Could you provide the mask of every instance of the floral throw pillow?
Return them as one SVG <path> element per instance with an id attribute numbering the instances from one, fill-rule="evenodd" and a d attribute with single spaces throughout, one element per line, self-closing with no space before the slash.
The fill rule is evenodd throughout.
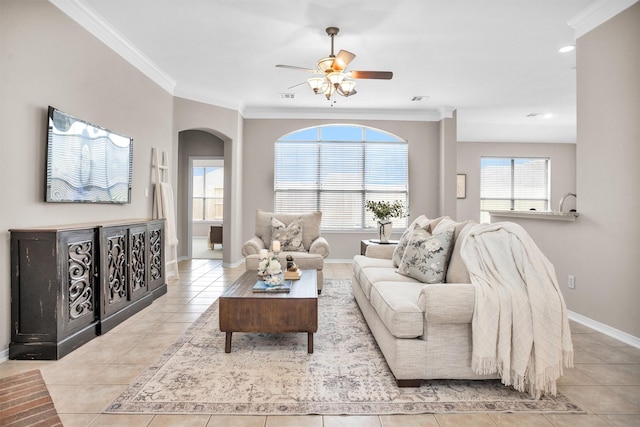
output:
<path id="1" fill-rule="evenodd" d="M 413 221 L 407 228 L 401 236 L 398 243 L 395 248 L 393 254 L 392 259 L 395 268 L 399 266 L 408 243 L 412 235 L 416 230 L 425 228 L 430 224 L 428 219 L 425 215 L 421 215 Z"/>
<path id="2" fill-rule="evenodd" d="M 440 283 L 444 282 L 446 274 L 448 261 L 451 253 L 453 237 L 454 237 L 454 229 L 453 227 L 433 236 L 425 230 L 416 230 L 409 241 L 406 248 L 400 264 L 398 268 L 398 273 L 411 277 L 424 283 Z"/>
<path id="3" fill-rule="evenodd" d="M 287 226 L 277 219 L 272 217 L 271 221 L 272 229 L 272 241 L 276 240 L 280 242 L 282 251 L 305 251 L 302 238 L 303 234 L 302 227 L 301 218 L 296 219 Z"/>

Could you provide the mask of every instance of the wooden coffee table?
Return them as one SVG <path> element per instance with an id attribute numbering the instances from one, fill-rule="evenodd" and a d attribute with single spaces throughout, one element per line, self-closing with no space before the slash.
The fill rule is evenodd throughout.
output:
<path id="1" fill-rule="evenodd" d="M 225 347 L 225 352 L 230 354 L 231 348 L 232 332 L 292 333 L 303 332 L 308 332 L 308 353 L 313 353 L 313 333 L 317 331 L 318 320 L 317 309 L 317 275 L 315 270 L 303 270 L 299 280 L 294 281 L 289 293 L 254 293 L 252 288 L 258 279 L 257 271 L 245 271 L 219 298 L 219 324 L 221 332 L 226 332 Z"/>

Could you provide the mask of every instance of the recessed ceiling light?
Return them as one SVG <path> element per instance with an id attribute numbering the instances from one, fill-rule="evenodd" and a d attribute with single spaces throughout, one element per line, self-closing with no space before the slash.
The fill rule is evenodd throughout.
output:
<path id="1" fill-rule="evenodd" d="M 560 53 L 567 53 L 572 51 L 576 48 L 575 47 L 574 45 L 566 45 L 568 46 L 561 47 L 559 50 Z"/>

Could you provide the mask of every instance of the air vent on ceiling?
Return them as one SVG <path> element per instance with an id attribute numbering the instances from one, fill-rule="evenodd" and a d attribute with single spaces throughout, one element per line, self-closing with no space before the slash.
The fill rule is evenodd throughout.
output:
<path id="1" fill-rule="evenodd" d="M 295 98 L 295 94 L 293 93 L 281 93 L 279 94 L 281 99 L 293 99 Z"/>
<path id="2" fill-rule="evenodd" d="M 428 99 L 428 96 L 413 96 L 411 100 L 412 101 L 417 102 L 422 101 Z"/>
<path id="3" fill-rule="evenodd" d="M 549 113 L 540 112 L 538 113 L 534 112 L 533 113 L 529 113 L 526 117 L 532 118 L 536 118 L 549 119 L 553 117 L 553 114 Z"/>

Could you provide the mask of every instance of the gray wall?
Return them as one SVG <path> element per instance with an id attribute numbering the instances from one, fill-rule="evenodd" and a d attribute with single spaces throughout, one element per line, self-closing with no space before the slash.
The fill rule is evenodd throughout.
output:
<path id="1" fill-rule="evenodd" d="M 246 172 L 244 186 L 243 239 L 247 240 L 254 234 L 255 216 L 256 209 L 272 210 L 274 205 L 273 181 L 274 177 L 274 141 L 285 134 L 299 129 L 331 123 L 346 123 L 340 120 L 270 120 L 246 119 L 244 129 L 244 168 Z M 410 187 L 409 191 L 411 218 L 424 213 L 432 218 L 440 214 L 439 201 L 440 163 L 439 150 L 439 122 L 373 121 L 357 120 L 348 123 L 374 127 L 394 134 L 409 142 L 409 177 Z M 336 260 L 349 260 L 360 251 L 360 239 L 376 238 L 375 232 L 353 233 L 335 232 L 322 234 L 330 242 L 331 250 L 330 258 Z M 396 230 L 394 238 L 398 236 L 401 230 Z"/>
<path id="2" fill-rule="evenodd" d="M 637 215 L 640 210 L 640 169 L 638 165 L 640 152 L 640 3 L 636 3 L 630 8 L 577 40 L 577 121 L 578 125 L 577 166 L 578 209 L 581 215 L 573 240 L 577 251 L 568 255 L 576 268 L 576 289 L 570 293 L 569 302 L 576 312 L 640 338 L 640 285 L 640 222 Z"/>
<path id="3" fill-rule="evenodd" d="M 171 153 L 173 137 L 172 124 L 173 97 L 100 42 L 45 0 L 31 1 L 0 1 L 0 158 L 2 162 L 0 169 L 0 199 L 4 203 L 0 215 L 0 350 L 0 360 L 6 353 L 10 340 L 10 272 L 9 229 L 41 226 L 151 217 L 153 187 L 151 183 L 151 146 Z M 134 137 L 134 161 L 132 203 L 127 205 L 63 204 L 44 203 L 47 110 L 48 104 L 100 126 Z"/>

